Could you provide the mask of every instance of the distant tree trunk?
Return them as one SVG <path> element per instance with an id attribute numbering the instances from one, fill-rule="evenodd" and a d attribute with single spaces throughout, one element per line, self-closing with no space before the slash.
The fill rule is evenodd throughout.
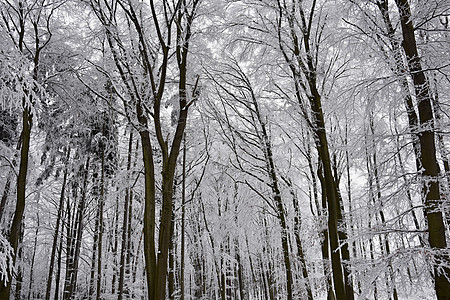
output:
<path id="1" fill-rule="evenodd" d="M 186 144 L 186 136 L 184 133 L 183 140 L 183 146 L 182 169 L 182 181 L 181 210 L 182 208 L 181 217 L 181 260 L 180 273 L 181 271 L 180 278 L 180 287 L 181 291 L 180 300 L 184 300 L 185 296 L 185 217 L 186 207 L 185 209 L 186 201 Z"/>
<path id="2" fill-rule="evenodd" d="M 235 236 L 233 240 L 234 248 L 234 254 L 236 262 L 236 270 L 234 275 L 237 279 L 237 283 L 236 288 L 239 292 L 239 299 L 236 294 L 234 299 L 247 300 L 248 288 L 245 284 L 244 281 L 243 267 L 240 253 L 241 249 L 240 248 L 239 237 Z M 237 203 L 238 193 L 238 187 L 236 182 L 235 182 L 234 205 L 234 220 L 236 228 L 239 228 L 238 217 L 238 207 Z M 252 265 L 249 266 L 252 268 Z"/>
<path id="3" fill-rule="evenodd" d="M 54 235 L 53 239 L 52 248 L 50 259 L 49 271 L 46 289 L 46 300 L 50 300 L 53 275 L 55 258 L 56 258 L 56 253 L 58 242 L 59 234 L 59 230 L 63 213 L 64 207 L 64 203 L 66 184 L 67 183 L 68 167 L 66 166 L 64 170 L 63 181 L 61 187 L 60 198 Z M 70 147 L 67 151 L 66 164 L 70 156 Z"/>
<path id="4" fill-rule="evenodd" d="M 84 225 L 83 225 L 85 209 L 87 189 L 87 185 L 88 181 L 90 157 L 88 155 L 86 162 L 84 173 L 83 184 L 81 192 L 81 196 L 80 200 L 78 204 L 77 213 L 75 221 L 75 229 L 73 234 L 74 236 L 71 246 L 71 253 L 68 253 L 68 260 L 65 285 L 64 292 L 64 300 L 70 300 L 74 299 L 75 295 L 77 281 L 78 265 L 80 254 L 82 237 Z"/>
<path id="5" fill-rule="evenodd" d="M 55 293 L 54 300 L 58 300 L 59 298 L 60 281 L 61 271 L 61 262 L 63 243 L 63 232 L 61 229 L 61 234 L 60 241 L 58 249 L 58 253 L 57 268 L 55 282 Z"/>
<path id="6" fill-rule="evenodd" d="M 379 213 L 381 223 L 382 227 L 386 222 L 384 215 L 383 208 L 380 179 L 378 171 L 378 167 L 376 151 L 375 145 L 372 140 L 371 146 L 372 152 L 372 159 L 373 163 L 372 170 L 368 172 L 372 173 L 373 170 L 373 176 L 375 180 L 378 205 L 380 206 Z M 397 291 L 395 284 L 395 275 L 393 272 L 393 268 L 391 263 L 388 264 L 388 269 L 386 273 L 386 278 L 388 286 L 388 292 L 392 292 L 389 290 L 392 288 L 394 300 L 398 300 L 398 296 Z M 380 248 L 385 250 L 387 255 L 390 256 L 390 248 L 388 238 L 388 233 L 384 237 L 384 246 L 382 243 L 382 238 L 380 235 Z M 369 117 L 370 128 L 372 137 L 375 135 L 375 130 L 373 114 L 371 113 Z M 374 203 L 375 205 L 375 199 L 373 199 Z"/>
<path id="7" fill-rule="evenodd" d="M 95 272 L 96 274 L 97 255 L 97 251 L 99 232 L 99 227 L 100 201 L 97 192 L 94 192 L 94 197 L 97 201 L 96 205 L 95 205 L 97 209 L 96 212 L 94 229 L 93 234 L 93 241 L 92 252 L 91 267 L 89 285 L 89 298 L 92 299 L 94 298 L 94 294 L 96 286 L 96 279 Z M 98 184 L 97 180 L 94 180 L 97 181 L 93 184 L 97 185 Z M 96 189 L 97 191 L 97 186 Z"/>
<path id="8" fill-rule="evenodd" d="M 102 279 L 102 262 L 103 230 L 103 208 L 105 201 L 105 151 L 103 148 L 102 152 L 100 176 L 100 191 L 98 209 L 98 232 L 96 232 L 98 238 L 97 257 L 97 276 L 95 280 L 96 284 L 96 290 L 95 299 L 98 300 L 100 299 L 102 291 L 101 289 Z"/>
<path id="9" fill-rule="evenodd" d="M 201 237 L 202 229 L 201 227 L 203 214 L 202 213 L 202 205 L 197 204 L 197 205 L 192 206 L 196 208 L 193 212 L 194 220 L 192 227 L 193 234 L 192 239 L 193 251 L 189 251 L 193 267 L 193 281 L 194 289 L 192 294 L 196 299 L 200 299 L 205 293 L 206 280 L 203 279 L 203 273 L 204 269 L 202 267 L 203 251 L 203 247 L 201 243 Z"/>
<path id="10" fill-rule="evenodd" d="M 35 233 L 34 244 L 33 251 L 30 268 L 30 276 L 28 290 L 28 300 L 32 299 L 31 297 L 33 296 L 33 300 L 34 298 L 33 286 L 34 278 L 34 269 L 36 253 L 37 246 L 37 242 L 39 230 L 40 222 L 39 214 L 37 214 L 36 217 L 37 217 L 37 221 Z"/>
<path id="11" fill-rule="evenodd" d="M 116 186 L 116 191 L 118 195 L 116 197 L 115 209 L 114 218 L 114 232 L 113 237 L 111 237 L 113 240 L 112 254 L 113 256 L 113 271 L 112 284 L 112 288 L 111 292 L 113 295 L 116 294 L 116 288 L 117 276 L 119 275 L 118 266 L 118 255 L 119 233 L 119 197 L 119 186 Z"/>
<path id="12" fill-rule="evenodd" d="M 100 195 L 99 211 L 98 244 L 98 254 L 97 267 L 97 271 L 96 288 L 97 286 L 96 295 L 96 300 L 100 300 L 101 294 L 102 264 L 102 253 L 103 231 L 103 215 L 105 196 L 105 157 L 103 148 L 101 156 L 101 162 Z"/>
<path id="13" fill-rule="evenodd" d="M 420 130 L 419 137 L 421 149 L 420 161 L 422 169 L 421 173 L 424 177 L 423 190 L 426 217 L 428 222 L 429 241 L 431 248 L 440 251 L 447 249 L 445 230 L 442 213 L 439 208 L 441 198 L 438 179 L 439 173 L 439 168 L 436 157 L 436 153 L 431 91 L 430 90 L 429 83 L 422 68 L 417 48 L 413 22 L 410 8 L 408 0 L 395 0 L 398 9 L 403 37 L 403 41 L 402 46 L 406 54 L 410 74 L 413 80 L 419 112 Z M 433 265 L 436 296 L 440 300 L 450 298 L 450 269 L 447 264 L 449 260 L 444 255 L 437 254 L 436 258 L 445 262 Z"/>
<path id="14" fill-rule="evenodd" d="M 310 300 L 314 299 L 313 298 L 311 285 L 309 281 L 308 272 L 306 262 L 305 255 L 302 244 L 300 231 L 301 229 L 301 217 L 300 210 L 298 204 L 298 200 L 295 194 L 295 192 L 291 191 L 293 198 L 293 204 L 295 212 L 294 221 L 294 231 L 295 239 L 297 246 L 297 250 L 299 258 L 301 271 L 302 271 L 303 279 L 305 282 L 305 287 L 307 294 L 307 298 Z"/>
<path id="15" fill-rule="evenodd" d="M 73 257 L 74 234 L 75 212 L 72 213 L 69 198 L 71 197 L 67 197 L 66 214 L 67 214 L 66 221 L 66 256 L 65 265 L 66 265 L 64 282 L 63 293 L 63 300 L 66 300 L 68 297 L 66 290 L 68 290 L 70 282 L 71 272 L 72 272 L 71 268 Z M 75 193 L 77 189 L 72 186 L 75 190 L 73 192 Z M 76 200 L 76 196 L 74 194 L 73 198 Z"/>
<path id="16" fill-rule="evenodd" d="M 130 223 L 131 217 L 129 221 L 129 215 L 131 216 L 128 211 L 130 208 L 129 202 L 130 198 L 130 188 L 131 190 L 130 181 L 130 174 L 132 153 L 133 137 L 133 132 L 131 129 L 129 137 L 128 152 L 126 169 L 127 167 L 127 185 L 125 191 L 124 207 L 123 220 L 122 235 L 121 250 L 119 270 L 118 300 L 123 300 L 124 286 L 125 269 L 130 269 L 128 268 L 129 260 L 127 263 L 126 260 L 127 252 L 130 252 L 128 241 L 132 236 L 128 237 L 128 232 L 131 227 Z"/>
<path id="17" fill-rule="evenodd" d="M 75 220 L 76 216 L 75 212 L 75 208 L 77 197 L 76 192 L 77 194 L 77 188 L 72 183 L 73 195 L 73 211 L 71 210 L 70 199 L 71 198 L 67 197 L 66 212 L 67 210 L 66 225 L 66 260 L 65 264 L 66 266 L 64 283 L 63 294 L 63 300 L 68 299 L 70 295 L 68 295 L 70 286 L 72 279 L 71 279 L 73 271 L 73 262 L 75 239 Z"/>

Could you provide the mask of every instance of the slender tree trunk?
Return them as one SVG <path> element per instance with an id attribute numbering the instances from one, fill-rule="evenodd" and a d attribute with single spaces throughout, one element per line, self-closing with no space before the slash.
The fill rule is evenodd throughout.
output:
<path id="1" fill-rule="evenodd" d="M 96 279 L 95 272 L 96 274 L 97 254 L 97 250 L 99 234 L 99 222 L 100 206 L 98 194 L 96 191 L 93 196 L 97 199 L 95 222 L 93 236 L 92 256 L 91 263 L 91 267 L 89 285 L 89 298 L 93 300 L 96 286 Z M 99 183 L 97 182 L 94 184 L 96 185 Z"/>
<path id="2" fill-rule="evenodd" d="M 36 253 L 37 246 L 37 242 L 39 230 L 40 222 L 39 214 L 37 214 L 36 217 L 37 217 L 37 221 L 35 233 L 34 244 L 32 257 L 31 261 L 30 272 L 30 276 L 28 290 L 28 295 L 27 299 L 30 300 L 33 294 L 33 300 L 34 298 L 33 286 L 34 280 L 34 269 Z"/>
<path id="3" fill-rule="evenodd" d="M 186 136 L 184 133 L 183 140 L 183 147 L 182 170 L 182 197 L 181 210 L 182 208 L 181 217 L 181 264 L 180 269 L 181 273 L 180 277 L 180 285 L 181 291 L 180 300 L 184 300 L 185 296 L 185 222 L 186 206 L 185 208 L 186 202 L 186 145 Z"/>
<path id="4" fill-rule="evenodd" d="M 118 195 L 116 197 L 115 209 L 114 218 L 114 234 L 112 238 L 113 238 L 114 242 L 112 249 L 113 261 L 113 269 L 112 286 L 112 290 L 111 292 L 113 295 L 116 294 L 116 283 L 118 278 L 117 278 L 119 274 L 118 267 L 118 255 L 119 233 L 119 197 L 120 199 L 118 191 L 120 187 L 116 186 L 116 191 Z"/>
<path id="5" fill-rule="evenodd" d="M 381 186 L 380 181 L 378 170 L 377 156 L 375 150 L 373 150 L 372 154 L 373 166 L 373 175 L 375 180 L 377 195 L 378 204 L 380 205 L 379 215 L 380 217 L 382 227 L 386 222 L 384 215 L 383 208 L 384 206 L 382 202 Z M 389 291 L 391 287 L 393 291 L 394 300 L 398 300 L 398 296 L 397 291 L 395 284 L 395 275 L 393 272 L 393 268 L 391 263 L 387 264 L 389 266 L 386 274 Z M 382 239 L 380 235 L 380 241 L 381 246 L 380 248 L 385 250 L 387 255 L 390 256 L 390 249 L 388 237 L 387 233 L 384 237 L 384 245 L 381 244 Z M 373 117 L 372 113 L 369 118 L 370 126 L 372 137 L 375 135 L 375 129 Z M 372 138 L 372 143 L 371 148 L 375 149 L 375 145 Z"/>
<path id="6" fill-rule="evenodd" d="M 100 192 L 99 214 L 98 241 L 98 252 L 97 269 L 96 288 L 97 286 L 96 293 L 96 300 L 100 300 L 101 295 L 102 263 L 102 253 L 103 231 L 103 215 L 105 196 L 105 165 L 104 148 L 102 151 L 101 165 Z"/>
<path id="7" fill-rule="evenodd" d="M 127 162 L 127 185 L 125 191 L 123 222 L 122 233 L 121 252 L 119 270 L 118 300 L 123 300 L 124 285 L 125 269 L 127 269 L 126 262 L 126 257 L 130 250 L 128 245 L 128 241 L 131 237 L 126 236 L 128 235 L 129 227 L 131 228 L 131 226 L 129 218 L 129 214 L 128 210 L 130 209 L 129 205 L 130 195 L 130 188 L 131 190 L 130 181 L 130 174 L 132 153 L 133 137 L 133 133 L 134 132 L 130 131 L 129 140 Z"/>
<path id="8" fill-rule="evenodd" d="M 72 237 L 71 247 L 70 252 L 72 253 L 68 253 L 68 260 L 65 286 L 64 293 L 64 300 L 70 300 L 74 299 L 75 295 L 77 281 L 78 265 L 80 254 L 82 237 L 84 225 L 83 225 L 85 209 L 87 189 L 87 185 L 88 181 L 90 157 L 88 155 L 86 162 L 84 173 L 83 184 L 81 192 L 81 196 L 80 200 L 78 204 L 77 213 L 75 221 L 75 229 L 73 233 L 67 238 Z"/>
<path id="9" fill-rule="evenodd" d="M 61 186 L 60 199 L 57 216 L 55 231 L 53 239 L 52 248 L 50 259 L 49 271 L 46 289 L 46 300 L 50 300 L 51 294 L 51 290 L 53 277 L 54 265 L 55 261 L 59 235 L 59 230 L 63 213 L 64 207 L 64 202 L 66 185 L 67 181 L 68 169 L 67 166 L 64 170 L 63 181 Z M 70 147 L 67 151 L 66 164 L 70 156 Z"/>
<path id="10" fill-rule="evenodd" d="M 308 299 L 311 300 L 313 299 L 312 290 L 309 280 L 308 273 L 305 256 L 303 249 L 300 230 L 301 230 L 301 218 L 300 211 L 298 206 L 298 202 L 297 198 L 292 190 L 291 192 L 293 195 L 293 204 L 295 212 L 294 221 L 294 230 L 295 240 L 297 245 L 297 249 L 300 262 L 300 266 L 302 273 L 303 278 L 305 282 L 305 287 L 307 294 Z"/>
<path id="11" fill-rule="evenodd" d="M 54 300 L 58 300 L 59 298 L 60 281 L 61 271 L 61 264 L 62 258 L 61 260 L 62 255 L 63 239 L 63 232 L 61 229 L 61 234 L 60 241 L 58 249 L 57 269 L 56 273 L 55 284 L 55 293 Z"/>
<path id="12" fill-rule="evenodd" d="M 75 213 L 72 214 L 69 197 L 67 199 L 66 211 L 67 209 L 66 236 L 66 267 L 64 283 L 63 294 L 63 300 L 69 299 L 69 292 L 71 280 L 73 269 L 72 265 L 73 265 L 74 240 L 74 235 L 75 227 L 74 229 L 75 217 Z M 78 198 L 74 194 L 73 199 L 75 200 Z M 76 193 L 76 188 L 74 187 L 75 191 Z"/>

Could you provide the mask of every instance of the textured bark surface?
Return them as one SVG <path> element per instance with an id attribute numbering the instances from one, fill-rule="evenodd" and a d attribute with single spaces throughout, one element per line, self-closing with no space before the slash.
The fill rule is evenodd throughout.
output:
<path id="1" fill-rule="evenodd" d="M 10 232 L 9 240 L 13 250 L 13 259 L 15 263 L 19 244 L 19 241 L 22 225 L 23 216 L 25 208 L 26 186 L 28 167 L 28 158 L 30 146 L 30 138 L 33 118 L 29 107 L 25 107 L 22 114 L 22 145 L 20 155 L 19 173 L 17 180 L 17 194 L 15 210 Z M 9 279 L 7 284 L 5 285 L 3 281 L 0 284 L 0 299 L 9 299 L 10 295 L 11 283 L 12 277 L 9 273 Z"/>
<path id="2" fill-rule="evenodd" d="M 432 249 L 443 250 L 447 248 L 444 223 L 442 213 L 439 208 L 440 202 L 442 201 L 439 189 L 439 167 L 437 161 L 434 128 L 434 121 L 432 105 L 432 97 L 428 81 L 422 68 L 417 48 L 410 6 L 408 0 L 396 0 L 396 4 L 399 12 L 403 36 L 403 41 L 402 45 L 407 57 L 409 70 L 411 76 L 413 80 L 416 97 L 418 104 L 420 126 L 418 132 L 420 144 L 420 161 L 424 185 L 423 190 L 425 209 L 425 213 L 428 223 L 429 243 Z M 434 269 L 434 275 L 436 295 L 439 300 L 450 299 L 450 280 L 449 282 L 450 270 L 448 267 L 448 257 L 438 255 L 434 258 L 445 262 L 439 266 L 435 262 Z"/>

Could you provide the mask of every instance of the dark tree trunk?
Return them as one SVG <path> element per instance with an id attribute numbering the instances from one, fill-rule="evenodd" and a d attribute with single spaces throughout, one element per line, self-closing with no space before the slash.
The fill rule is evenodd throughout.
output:
<path id="1" fill-rule="evenodd" d="M 175 282 L 175 268 L 176 270 L 175 263 L 176 248 L 175 231 L 175 213 L 172 218 L 171 225 L 171 237 L 169 245 L 169 260 L 168 281 L 168 291 L 169 293 L 168 298 L 171 300 L 175 299 L 175 289 L 176 291 Z M 173 206 L 172 210 L 174 211 L 175 202 L 172 203 Z M 178 184 L 175 181 L 174 185 Z"/>
<path id="2" fill-rule="evenodd" d="M 98 250 L 97 252 L 99 233 L 99 217 L 100 211 L 99 206 L 100 208 L 99 201 L 100 203 L 97 187 L 98 189 L 98 181 L 96 178 L 94 185 L 96 185 L 95 191 L 93 196 L 97 201 L 96 205 L 95 205 L 97 209 L 96 212 L 94 229 L 93 234 L 92 256 L 91 261 L 91 267 L 89 285 L 89 298 L 93 300 L 96 287 L 96 278 L 95 274 L 96 272 L 97 256 Z"/>
<path id="3" fill-rule="evenodd" d="M 440 195 L 438 178 L 439 174 L 439 167 L 437 162 L 436 153 L 434 128 L 431 93 L 428 81 L 422 68 L 417 48 L 412 19 L 411 12 L 408 0 L 396 0 L 399 13 L 403 36 L 403 41 L 402 45 L 407 57 L 409 70 L 411 76 L 413 80 L 416 97 L 418 104 L 420 128 L 419 136 L 420 144 L 420 162 L 422 169 L 421 173 L 424 177 L 423 193 L 425 201 L 425 212 L 428 223 L 429 243 L 432 249 L 444 252 L 447 247 L 445 233 L 445 228 L 442 213 L 439 208 L 440 203 L 442 200 Z M 437 254 L 436 259 L 445 261 L 434 265 L 434 276 L 436 295 L 439 300 L 450 298 L 450 270 L 448 266 L 448 257 Z"/>
<path id="4" fill-rule="evenodd" d="M 53 277 L 54 265 L 55 261 L 58 242 L 59 235 L 59 231 L 64 208 L 64 202 L 66 185 L 67 181 L 68 170 L 67 166 L 64 170 L 63 180 L 61 188 L 60 196 L 60 200 L 58 210 L 55 231 L 53 239 L 52 248 L 50 259 L 49 271 L 46 290 L 46 300 L 50 300 L 51 294 L 51 290 Z M 67 151 L 66 164 L 70 156 L 70 147 Z"/>
<path id="5" fill-rule="evenodd" d="M 28 290 L 28 300 L 33 299 L 34 299 L 33 284 L 34 280 L 34 269 L 36 253 L 37 246 L 37 242 L 39 230 L 40 222 L 39 214 L 37 214 L 37 221 L 35 233 L 34 244 L 32 257 L 30 269 L 30 276 Z M 32 297 L 33 295 L 33 298 L 30 297 Z"/>
<path id="6" fill-rule="evenodd" d="M 65 286 L 64 291 L 64 300 L 70 300 L 74 299 L 75 295 L 77 280 L 78 268 L 78 264 L 80 256 L 81 244 L 84 225 L 83 225 L 86 201 L 87 188 L 89 173 L 89 169 L 90 157 L 88 156 L 87 158 L 83 176 L 83 184 L 81 192 L 81 196 L 80 200 L 78 204 L 77 213 L 75 221 L 75 229 L 73 233 L 67 237 L 72 239 L 70 253 L 67 253 L 68 260 L 67 267 Z"/>
<path id="7" fill-rule="evenodd" d="M 184 300 L 185 296 L 185 218 L 186 206 L 185 208 L 186 202 L 186 136 L 184 133 L 183 140 L 183 146 L 182 169 L 182 184 L 181 207 L 182 210 L 181 215 L 181 260 L 180 273 L 181 271 L 180 278 L 180 287 L 181 291 L 180 300 Z"/>
<path id="8" fill-rule="evenodd" d="M 133 133 L 134 132 L 130 131 L 129 140 L 127 162 L 127 175 L 128 179 L 126 188 L 125 193 L 124 205 L 123 222 L 122 233 L 121 252 L 119 270 L 118 300 L 123 300 L 124 286 L 125 269 L 127 268 L 126 263 L 129 264 L 129 260 L 127 263 L 126 260 L 127 252 L 130 252 L 128 241 L 132 236 L 128 237 L 129 226 L 131 229 L 131 224 L 129 224 L 131 217 L 129 220 L 129 213 L 128 211 L 130 208 L 129 202 L 130 198 L 130 191 L 131 187 L 129 178 L 131 177 L 130 173 L 131 165 L 132 152 L 133 138 Z"/>
<path id="9" fill-rule="evenodd" d="M 61 266 L 63 242 L 63 232 L 61 229 L 61 234 L 60 241 L 58 249 L 57 269 L 56 273 L 55 284 L 55 293 L 54 300 L 58 300 L 59 298 L 60 281 L 61 271 Z"/>
<path id="10" fill-rule="evenodd" d="M 13 263 L 15 263 L 18 249 L 20 232 L 21 232 L 22 223 L 25 206 L 26 186 L 28 167 L 28 159 L 30 144 L 30 137 L 32 126 L 32 117 L 31 108 L 27 106 L 23 109 L 22 136 L 22 144 L 20 158 L 19 172 L 17 180 L 17 200 L 13 219 L 10 232 L 9 240 L 13 249 Z M 0 299 L 9 299 L 11 286 L 11 274 L 8 274 L 9 279 L 6 285 L 1 280 L 0 287 Z"/>

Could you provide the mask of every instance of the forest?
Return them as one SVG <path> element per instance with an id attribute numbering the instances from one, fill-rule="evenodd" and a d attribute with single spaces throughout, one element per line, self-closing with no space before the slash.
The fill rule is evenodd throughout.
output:
<path id="1" fill-rule="evenodd" d="M 312 300 L 395 300 L 450 299 L 450 0 L 0 0 L 0 300 L 40 299 L 51 300 L 99 299 Z"/>

